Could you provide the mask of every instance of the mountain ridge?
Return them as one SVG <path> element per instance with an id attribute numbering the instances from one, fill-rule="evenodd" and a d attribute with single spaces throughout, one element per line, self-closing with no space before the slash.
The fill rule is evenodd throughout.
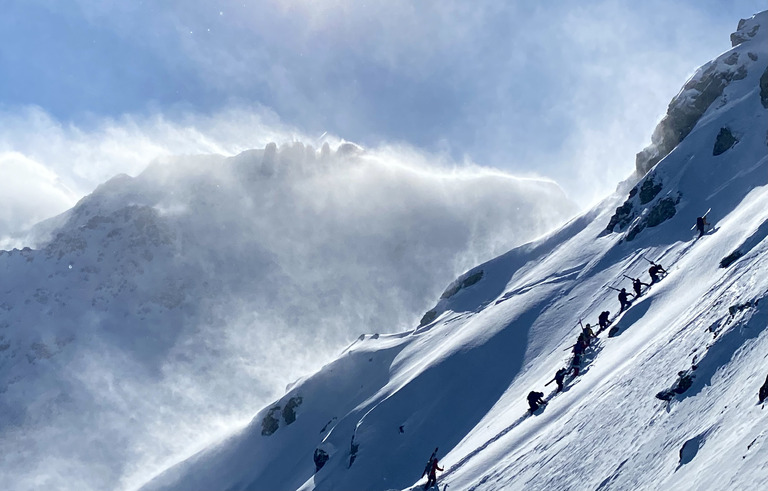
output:
<path id="1" fill-rule="evenodd" d="M 692 123 L 685 118 L 683 136 L 647 170 L 626 195 L 620 190 L 554 233 L 470 269 L 452 285 L 421 325 L 398 335 L 363 335 L 338 358 L 317 373 L 291 386 L 282 398 L 258 412 L 248 427 L 157 477 L 142 489 L 225 489 L 380 490 L 422 488 L 418 477 L 430 452 L 437 446 L 445 469 L 440 487 L 479 490 L 524 489 L 667 489 L 683 485 L 690 489 L 752 489 L 768 483 L 768 443 L 757 421 L 767 416 L 755 402 L 768 346 L 768 233 L 767 112 L 761 98 L 768 61 L 765 39 L 768 11 L 738 24 L 752 34 L 696 73 L 670 105 L 672 109 L 709 98 L 690 97 L 703 74 L 735 73 Z M 601 337 L 587 353 L 578 376 L 541 411 L 525 417 L 525 394 L 544 385 L 571 356 L 565 354 L 577 337 L 580 321 L 594 323 L 600 311 L 612 310 L 614 335 Z M 669 273 L 620 314 L 611 286 L 621 287 L 622 275 L 643 276 L 651 261 L 662 263 Z M 712 229 L 700 239 L 689 229 L 709 207 Z M 288 422 L 273 415 L 299 397 L 296 418 Z M 718 152 L 721 129 L 729 127 L 737 142 Z M 275 432 L 262 433 L 269 416 L 278 422 Z M 655 397 L 666 388 L 676 389 L 668 401 Z M 722 268 L 722 261 L 736 250 L 738 258 Z M 327 457 L 318 471 L 312 460 L 319 455 Z"/>

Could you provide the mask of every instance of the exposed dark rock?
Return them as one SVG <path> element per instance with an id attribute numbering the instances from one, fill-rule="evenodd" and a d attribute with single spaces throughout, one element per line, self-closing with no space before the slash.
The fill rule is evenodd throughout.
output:
<path id="1" fill-rule="evenodd" d="M 748 54 L 749 58 L 753 61 L 757 61 L 758 60 L 758 56 L 757 54 L 752 52 L 748 52 Z"/>
<path id="2" fill-rule="evenodd" d="M 663 187 L 661 183 L 654 183 L 654 176 L 649 176 L 642 184 L 640 188 L 639 194 L 640 204 L 647 204 L 656 197 Z"/>
<path id="3" fill-rule="evenodd" d="M 295 410 L 303 401 L 302 396 L 296 396 L 290 398 L 286 404 L 282 411 L 283 419 L 288 426 L 296 420 L 296 414 Z"/>
<path id="4" fill-rule="evenodd" d="M 666 389 L 657 393 L 655 397 L 661 400 L 668 401 L 669 401 L 673 398 L 675 394 L 673 390 L 669 389 Z"/>
<path id="5" fill-rule="evenodd" d="M 729 307 L 729 313 L 732 317 L 737 313 L 749 308 L 751 308 L 757 305 L 757 301 L 753 302 L 748 300 L 747 302 L 733 305 Z"/>
<path id="6" fill-rule="evenodd" d="M 756 24 L 751 28 L 747 30 L 743 30 L 747 21 L 745 19 L 741 19 L 738 25 L 737 32 L 735 32 L 730 35 L 730 39 L 733 47 L 737 46 L 742 43 L 748 40 L 756 35 L 758 31 L 760 26 Z"/>
<path id="7" fill-rule="evenodd" d="M 434 309 L 425 313 L 421 320 L 420 321 L 419 327 L 426 325 L 432 322 L 436 319 L 437 315 L 436 311 Z"/>
<path id="8" fill-rule="evenodd" d="M 734 146 L 739 141 L 731 132 L 729 128 L 723 126 L 720 130 L 716 138 L 713 150 L 713 156 L 717 156 L 722 154 Z"/>
<path id="9" fill-rule="evenodd" d="M 267 414 L 262 421 L 262 430 L 261 434 L 265 436 L 269 436 L 276 432 L 279 426 L 279 420 L 273 416 L 275 412 L 280 411 L 281 407 L 279 406 L 275 406 L 270 408 Z"/>
<path id="10" fill-rule="evenodd" d="M 327 452 L 319 448 L 314 451 L 314 462 L 316 467 L 315 472 L 316 473 L 321 469 L 330 458 Z"/>
<path id="11" fill-rule="evenodd" d="M 675 199 L 668 197 L 658 201 L 653 207 L 645 220 L 647 227 L 654 227 L 673 217 L 675 215 L 676 211 L 675 205 L 679 202 L 679 197 Z"/>
<path id="12" fill-rule="evenodd" d="M 664 198 L 658 201 L 650 210 L 647 216 L 631 227 L 626 236 L 626 240 L 631 241 L 643 230 L 647 227 L 654 227 L 673 217 L 676 213 L 676 205 L 680 200 L 679 196 L 675 199 L 668 197 Z"/>
<path id="13" fill-rule="evenodd" d="M 674 384 L 669 388 L 657 393 L 655 397 L 662 400 L 669 401 L 677 394 L 682 394 L 688 390 L 693 384 L 694 372 L 698 366 L 694 365 L 690 369 L 682 371 L 678 373 L 678 378 Z"/>
<path id="14" fill-rule="evenodd" d="M 452 297 L 462 289 L 467 288 L 475 284 L 481 280 L 484 274 L 483 270 L 481 270 L 476 272 L 471 275 L 465 277 L 461 277 L 454 282 L 445 290 L 441 296 L 441 299 L 446 299 Z"/>
<path id="15" fill-rule="evenodd" d="M 481 270 L 471 275 L 462 281 L 461 288 L 467 288 L 479 282 L 483 277 L 485 271 Z"/>
<path id="16" fill-rule="evenodd" d="M 606 232 L 613 233 L 617 225 L 621 231 L 623 229 L 634 219 L 635 215 L 633 211 L 633 205 L 629 198 L 619 207 L 617 207 L 606 228 Z M 633 188 L 633 191 L 637 192 L 637 188 Z M 630 192 L 630 197 L 633 195 Z"/>
<path id="17" fill-rule="evenodd" d="M 350 447 L 350 454 L 349 467 L 351 468 L 352 465 L 356 459 L 357 454 L 359 449 L 359 444 L 355 443 L 354 439 L 354 435 L 353 435 L 351 440 Z"/>
<path id="18" fill-rule="evenodd" d="M 677 384 L 674 389 L 675 393 L 682 394 L 688 390 L 692 386 L 693 380 L 692 375 L 686 373 L 681 374 Z"/>
<path id="19" fill-rule="evenodd" d="M 764 108 L 768 109 L 768 66 L 761 76 L 759 86 L 760 84 L 760 93 L 761 103 Z"/>
<path id="20" fill-rule="evenodd" d="M 724 258 L 720 262 L 720 268 L 726 268 L 734 262 L 743 256 L 743 253 L 737 249 Z"/>
<path id="21" fill-rule="evenodd" d="M 684 465 L 690 463 L 694 459 L 705 440 L 705 435 L 703 434 L 687 440 L 679 450 L 679 465 Z"/>
<path id="22" fill-rule="evenodd" d="M 337 420 L 337 418 L 335 415 L 320 431 L 320 433 L 322 433 L 326 431 L 331 424 Z"/>
<path id="23" fill-rule="evenodd" d="M 265 147 L 260 168 L 260 174 L 266 177 L 270 177 L 275 174 L 277 167 L 277 146 L 275 142 L 270 142 Z"/>
<path id="24" fill-rule="evenodd" d="M 730 65 L 735 65 L 738 61 L 739 57 L 739 53 L 737 52 L 732 52 L 728 57 L 723 60 L 725 64 Z"/>
<path id="25" fill-rule="evenodd" d="M 631 228 L 627 233 L 626 237 L 625 237 L 627 241 L 631 241 L 645 228 L 645 224 L 641 222 Z"/>
<path id="26" fill-rule="evenodd" d="M 746 67 L 747 66 L 742 65 L 740 66 L 739 66 L 737 70 L 733 73 L 732 80 L 741 80 L 747 77 L 748 71 Z"/>
<path id="27" fill-rule="evenodd" d="M 722 95 L 725 87 L 733 80 L 743 79 L 747 74 L 746 68 L 742 66 L 735 70 L 717 71 L 718 63 L 712 62 L 703 68 L 701 75 L 688 82 L 679 95 L 670 102 L 667 113 L 655 129 L 652 135 L 652 143 L 636 155 L 636 174 L 644 175 L 663 158 L 667 155 L 690 133 L 709 106 Z"/>

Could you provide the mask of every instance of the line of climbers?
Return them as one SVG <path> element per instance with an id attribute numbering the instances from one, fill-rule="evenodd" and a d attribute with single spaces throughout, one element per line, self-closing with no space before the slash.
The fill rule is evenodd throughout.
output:
<path id="1" fill-rule="evenodd" d="M 572 379 L 578 376 L 582 363 L 582 358 L 585 352 L 592 344 L 592 340 L 596 339 L 613 321 L 609 319 L 611 311 L 602 311 L 597 319 L 599 327 L 596 334 L 589 323 L 585 325 L 579 320 L 581 331 L 576 342 L 570 349 L 573 355 L 568 366 L 558 369 L 553 379 L 546 383 L 545 387 L 555 381 L 557 387 L 553 395 L 563 391 L 566 377 L 570 375 Z M 607 287 L 618 292 L 618 298 L 620 305 L 619 315 L 629 308 L 632 302 L 629 297 L 639 298 L 643 294 L 642 290 L 643 286 L 649 287 L 658 282 L 668 273 L 662 265 L 642 257 L 652 265 L 648 271 L 650 278 L 650 283 L 644 283 L 640 279 L 625 275 L 621 275 L 632 281 L 632 287 L 635 293 L 628 293 L 625 288 L 618 289 L 611 286 Z M 528 394 L 527 399 L 529 406 L 529 413 L 533 413 L 548 402 L 544 397 L 544 393 L 533 390 Z"/>
<path id="2" fill-rule="evenodd" d="M 562 392 L 564 388 L 565 378 L 570 374 L 572 379 L 579 375 L 583 354 L 592 344 L 592 340 L 596 339 L 613 322 L 610 318 L 610 311 L 602 311 L 598 317 L 598 332 L 594 332 L 588 322 L 585 326 L 580 319 L 579 322 L 581 329 L 577 341 L 571 349 L 573 354 L 569 366 L 558 369 L 553 379 L 547 382 L 545 386 L 555 382 L 557 387 L 553 395 Z M 626 292 L 626 288 L 617 289 L 609 286 L 608 288 L 619 292 L 620 311 L 617 317 L 631 306 L 632 302 L 629 297 L 638 298 L 642 296 L 642 286 L 649 287 L 659 281 L 669 273 L 662 265 L 643 257 L 651 265 L 648 271 L 650 278 L 650 283 L 644 283 L 640 279 L 625 275 L 621 275 L 632 281 L 633 293 Z M 437 484 L 436 471 L 444 471 L 438 466 L 437 447 L 428 460 L 421 477 L 428 476 L 428 480 L 424 486 L 424 491 Z M 528 394 L 529 413 L 532 414 L 548 402 L 544 397 L 544 392 L 532 391 Z M 699 238 L 703 236 L 708 229 L 708 224 L 705 213 L 703 217 L 697 217 L 696 226 L 699 232 Z M 765 383 L 760 389 L 759 397 L 761 403 L 768 398 L 768 376 Z"/>

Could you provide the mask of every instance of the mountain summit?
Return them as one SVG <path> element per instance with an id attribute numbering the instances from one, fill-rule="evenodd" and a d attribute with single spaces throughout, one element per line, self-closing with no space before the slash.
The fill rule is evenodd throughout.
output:
<path id="1" fill-rule="evenodd" d="M 322 370 L 290 386 L 284 396 L 257 413 L 248 426 L 165 472 L 142 488 L 147 491 L 164 489 L 357 490 L 423 489 L 425 464 L 435 449 L 444 472 L 437 474 L 439 489 L 496 490 L 759 489 L 768 483 L 768 413 L 758 402 L 758 390 L 767 375 L 768 322 L 768 11 L 740 22 L 730 50 L 699 69 L 672 101 L 649 146 L 638 154 L 636 178 L 591 210 L 546 237 L 514 249 L 472 269 L 452 283 L 416 327 L 398 334 L 364 334 Z M 611 322 L 573 362 L 582 323 L 597 326 L 600 314 L 607 311 Z M 621 312 L 616 290 L 633 291 L 631 278 L 641 279 L 640 294 Z M 541 391 L 549 403 L 530 413 L 525 399 L 531 391 Z M 575 368 L 558 393 L 551 382 L 559 368 Z M 698 217 L 706 216 L 707 225 L 701 238 L 695 229 Z M 662 265 L 657 282 L 647 273 L 654 264 Z"/>

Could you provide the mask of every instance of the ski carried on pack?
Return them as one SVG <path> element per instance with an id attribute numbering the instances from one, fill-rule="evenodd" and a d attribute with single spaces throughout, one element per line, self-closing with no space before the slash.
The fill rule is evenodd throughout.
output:
<path id="1" fill-rule="evenodd" d="M 711 206 L 705 213 L 705 214 L 700 217 L 704 219 L 705 219 L 708 214 L 711 210 Z M 692 231 L 697 228 L 697 224 L 695 224 L 689 229 Z"/>
<path id="2" fill-rule="evenodd" d="M 438 447 L 437 446 L 431 455 L 426 465 L 422 474 L 422 478 L 428 474 L 432 465 L 433 461 L 434 460 L 436 456 L 438 451 Z"/>

